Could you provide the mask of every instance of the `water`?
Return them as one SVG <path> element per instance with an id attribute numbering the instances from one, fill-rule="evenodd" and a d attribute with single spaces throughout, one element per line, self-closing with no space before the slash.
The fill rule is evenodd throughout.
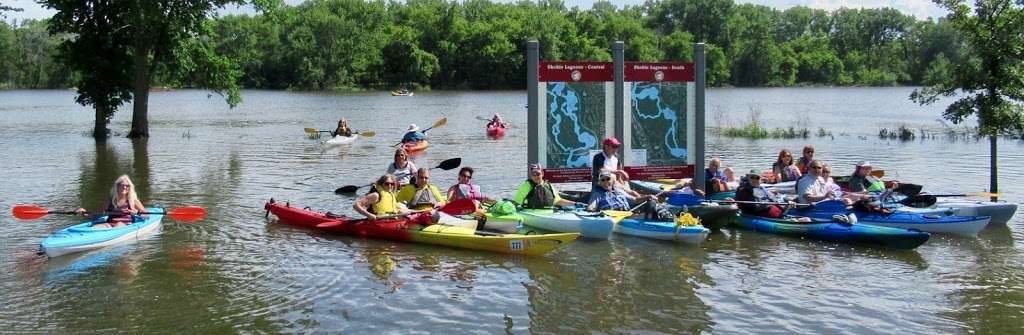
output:
<path id="1" fill-rule="evenodd" d="M 92 125 L 92 111 L 74 104 L 72 91 L 0 91 L 0 143 L 6 156 L 0 162 L 0 234 L 0 325 L 4 332 L 193 332 L 528 333 L 696 333 L 1015 333 L 1024 329 L 1024 220 L 1020 214 L 1006 227 L 988 228 L 977 238 L 936 236 L 915 251 L 892 251 L 780 237 L 741 230 L 716 232 L 700 247 L 618 236 L 609 241 L 579 241 L 544 257 L 531 258 L 338 236 L 273 223 L 264 218 L 263 204 L 271 197 L 300 206 L 351 214 L 352 197 L 334 195 L 333 189 L 347 184 L 364 185 L 382 173 L 401 134 L 411 122 L 425 128 L 444 115 L 449 124 L 428 132 L 433 147 L 417 164 L 430 167 L 449 157 L 463 157 L 463 165 L 478 169 L 473 179 L 490 195 L 509 197 L 526 173 L 525 92 L 417 92 L 414 97 L 392 97 L 384 93 L 346 94 L 245 91 L 243 105 L 230 110 L 218 96 L 199 91 L 160 92 L 151 94 L 151 140 L 134 142 L 118 137 L 101 146 L 85 135 Z M 906 142 L 877 139 L 879 127 L 940 127 L 941 106 L 917 106 L 905 100 L 911 89 L 899 88 L 714 89 L 708 93 L 708 125 L 739 125 L 754 110 L 768 127 L 799 125 L 832 130 L 834 138 L 756 141 L 709 137 L 708 150 L 738 171 L 769 169 L 781 147 L 797 151 L 809 141 L 838 174 L 849 174 L 855 161 L 866 159 L 900 180 L 923 184 L 934 193 L 980 192 L 988 187 L 988 141 L 930 139 Z M 48 260 L 35 254 L 43 237 L 78 220 L 55 214 L 36 221 L 15 221 L 8 209 L 19 203 L 36 203 L 58 210 L 99 206 L 119 174 L 131 174 L 145 203 L 175 207 L 194 203 L 210 210 L 205 221 L 189 224 L 166 220 L 162 232 L 139 243 Z M 1000 190 L 1009 202 L 1023 201 L 1024 142 L 1000 141 Z M 359 139 L 353 147 L 322 150 L 303 136 L 302 127 L 331 128 L 344 115 L 356 129 L 375 130 L 377 137 Z M 487 140 L 482 120 L 497 111 L 513 124 L 502 141 Z M 122 135 L 129 130 L 130 108 L 114 116 L 112 129 Z M 444 187 L 457 181 L 455 171 L 434 173 L 434 182 Z"/>

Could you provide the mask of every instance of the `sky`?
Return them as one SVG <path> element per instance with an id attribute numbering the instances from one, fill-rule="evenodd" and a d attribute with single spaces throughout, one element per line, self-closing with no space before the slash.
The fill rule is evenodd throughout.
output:
<path id="1" fill-rule="evenodd" d="M 854 8 L 874 8 L 889 7 L 897 9 L 903 13 L 912 15 L 919 19 L 943 17 L 947 12 L 937 6 L 930 0 L 798 0 L 733 0 L 737 3 L 748 3 L 764 5 L 780 9 L 785 9 L 799 5 L 820 9 L 833 10 L 841 7 Z M 23 12 L 6 13 L 7 19 L 25 19 L 29 18 L 36 19 L 46 18 L 52 15 L 53 11 L 42 7 L 33 0 L 0 0 L 1 4 L 23 9 Z M 595 0 L 565 0 L 566 5 L 570 7 L 577 6 L 583 8 L 589 8 Z M 611 3 L 617 6 L 642 4 L 645 0 L 610 0 Z M 303 1 L 301 0 L 285 0 L 286 3 L 294 5 Z M 237 10 L 228 10 L 228 12 L 237 12 Z"/>

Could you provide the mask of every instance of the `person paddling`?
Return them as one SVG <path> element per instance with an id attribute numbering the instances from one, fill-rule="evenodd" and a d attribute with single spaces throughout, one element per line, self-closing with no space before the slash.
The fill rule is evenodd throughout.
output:
<path id="1" fill-rule="evenodd" d="M 498 113 L 495 113 L 492 118 L 487 125 L 489 127 L 495 127 L 506 128 L 506 124 Z"/>
<path id="2" fill-rule="evenodd" d="M 143 204 L 138 198 L 134 185 L 127 175 L 123 175 L 116 179 L 111 190 L 111 196 L 103 206 L 104 212 L 98 213 L 93 216 L 98 217 L 106 214 L 109 220 L 105 223 L 101 223 L 93 224 L 92 227 L 99 228 L 104 228 L 117 227 L 129 224 L 135 221 L 135 217 L 146 210 Z M 78 208 L 75 212 L 79 215 L 84 215 L 87 211 L 83 208 Z"/>
<path id="3" fill-rule="evenodd" d="M 426 134 L 422 132 L 418 126 L 414 124 L 410 124 L 406 132 L 401 141 L 401 143 L 406 144 L 412 143 L 413 144 L 418 143 L 416 142 L 427 140 Z"/>
<path id="4" fill-rule="evenodd" d="M 539 164 L 530 164 L 528 167 L 529 178 L 520 185 L 513 200 L 517 204 L 524 206 L 522 207 L 537 209 L 550 208 L 556 205 L 561 206 L 575 206 L 575 202 L 564 199 L 560 197 L 558 192 L 552 184 L 543 179 L 543 170 Z"/>

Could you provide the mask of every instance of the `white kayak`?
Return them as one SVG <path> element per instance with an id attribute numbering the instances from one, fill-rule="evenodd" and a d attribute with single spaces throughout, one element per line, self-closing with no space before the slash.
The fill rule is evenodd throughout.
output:
<path id="1" fill-rule="evenodd" d="M 1014 203 L 1002 202 L 978 201 L 974 201 L 966 199 L 960 199 L 940 198 L 933 207 L 942 208 L 954 208 L 958 210 L 957 215 L 966 216 L 987 216 L 992 217 L 988 225 L 1001 225 L 1005 226 L 1014 215 L 1017 209 L 1018 205 Z"/>
<path id="2" fill-rule="evenodd" d="M 343 136 L 337 135 L 339 136 L 334 136 L 330 139 L 322 141 L 321 144 L 326 147 L 327 146 L 346 145 L 354 143 L 358 137 L 358 135 L 348 136 Z"/>
<path id="3" fill-rule="evenodd" d="M 613 218 L 602 213 L 597 213 L 578 210 L 528 209 L 523 209 L 517 213 L 522 217 L 524 225 L 551 231 L 560 232 L 579 232 L 583 238 L 608 239 L 612 232 L 615 224 Z"/>

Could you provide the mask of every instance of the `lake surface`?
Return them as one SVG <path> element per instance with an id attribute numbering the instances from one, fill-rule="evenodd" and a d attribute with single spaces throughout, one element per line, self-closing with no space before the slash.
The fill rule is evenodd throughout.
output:
<path id="1" fill-rule="evenodd" d="M 338 236 L 283 225 L 264 218 L 263 205 L 269 198 L 337 213 L 351 213 L 352 197 L 334 195 L 333 189 L 347 184 L 364 185 L 382 173 L 409 122 L 424 127 L 445 116 L 449 124 L 430 131 L 432 147 L 416 164 L 429 167 L 454 156 L 478 170 L 473 179 L 494 197 L 510 197 L 526 172 L 525 92 L 416 92 L 415 97 L 391 97 L 385 92 L 350 94 L 244 91 L 242 105 L 230 110 L 219 96 L 189 90 L 151 93 L 151 139 L 135 142 L 117 136 L 100 145 L 89 136 L 94 112 L 73 102 L 73 91 L 0 91 L 0 192 L 0 329 L 4 332 L 88 333 L 101 332 L 212 332 L 483 333 L 890 333 L 1020 333 L 1024 328 L 1024 215 L 1018 214 L 1007 227 L 987 228 L 977 239 L 936 235 L 914 251 L 894 251 L 787 238 L 741 230 L 716 231 L 699 247 L 617 236 L 609 241 L 579 241 L 543 257 L 531 258 Z M 708 153 L 740 171 L 769 168 L 782 147 L 798 152 L 808 142 L 838 174 L 849 174 L 855 161 L 866 159 L 899 180 L 923 184 L 934 193 L 981 192 L 988 187 L 988 141 L 938 139 L 905 142 L 878 139 L 879 128 L 907 127 L 941 129 L 941 106 L 918 106 L 906 100 L 910 88 L 713 89 L 708 92 L 708 126 L 740 125 L 754 113 L 768 127 L 828 128 L 834 136 L 794 140 L 754 140 L 708 137 Z M 206 220 L 188 225 L 167 219 L 160 234 L 139 243 L 51 259 L 36 254 L 40 240 L 77 219 L 54 214 L 32 222 L 13 219 L 9 208 L 20 203 L 37 203 L 56 210 L 99 207 L 119 174 L 131 174 L 145 203 L 174 207 L 195 203 L 210 210 Z M 1000 190 L 1011 203 L 1024 200 L 1024 141 L 1000 141 Z M 376 131 L 376 137 L 359 139 L 352 147 L 323 149 L 304 136 L 303 127 L 332 129 L 339 117 L 349 117 L 354 128 Z M 481 120 L 497 111 L 513 124 L 502 141 L 487 140 Z M 112 130 L 122 136 L 128 132 L 131 112 L 127 106 L 112 119 Z M 455 183 L 457 170 L 434 172 L 434 183 L 444 187 Z"/>

